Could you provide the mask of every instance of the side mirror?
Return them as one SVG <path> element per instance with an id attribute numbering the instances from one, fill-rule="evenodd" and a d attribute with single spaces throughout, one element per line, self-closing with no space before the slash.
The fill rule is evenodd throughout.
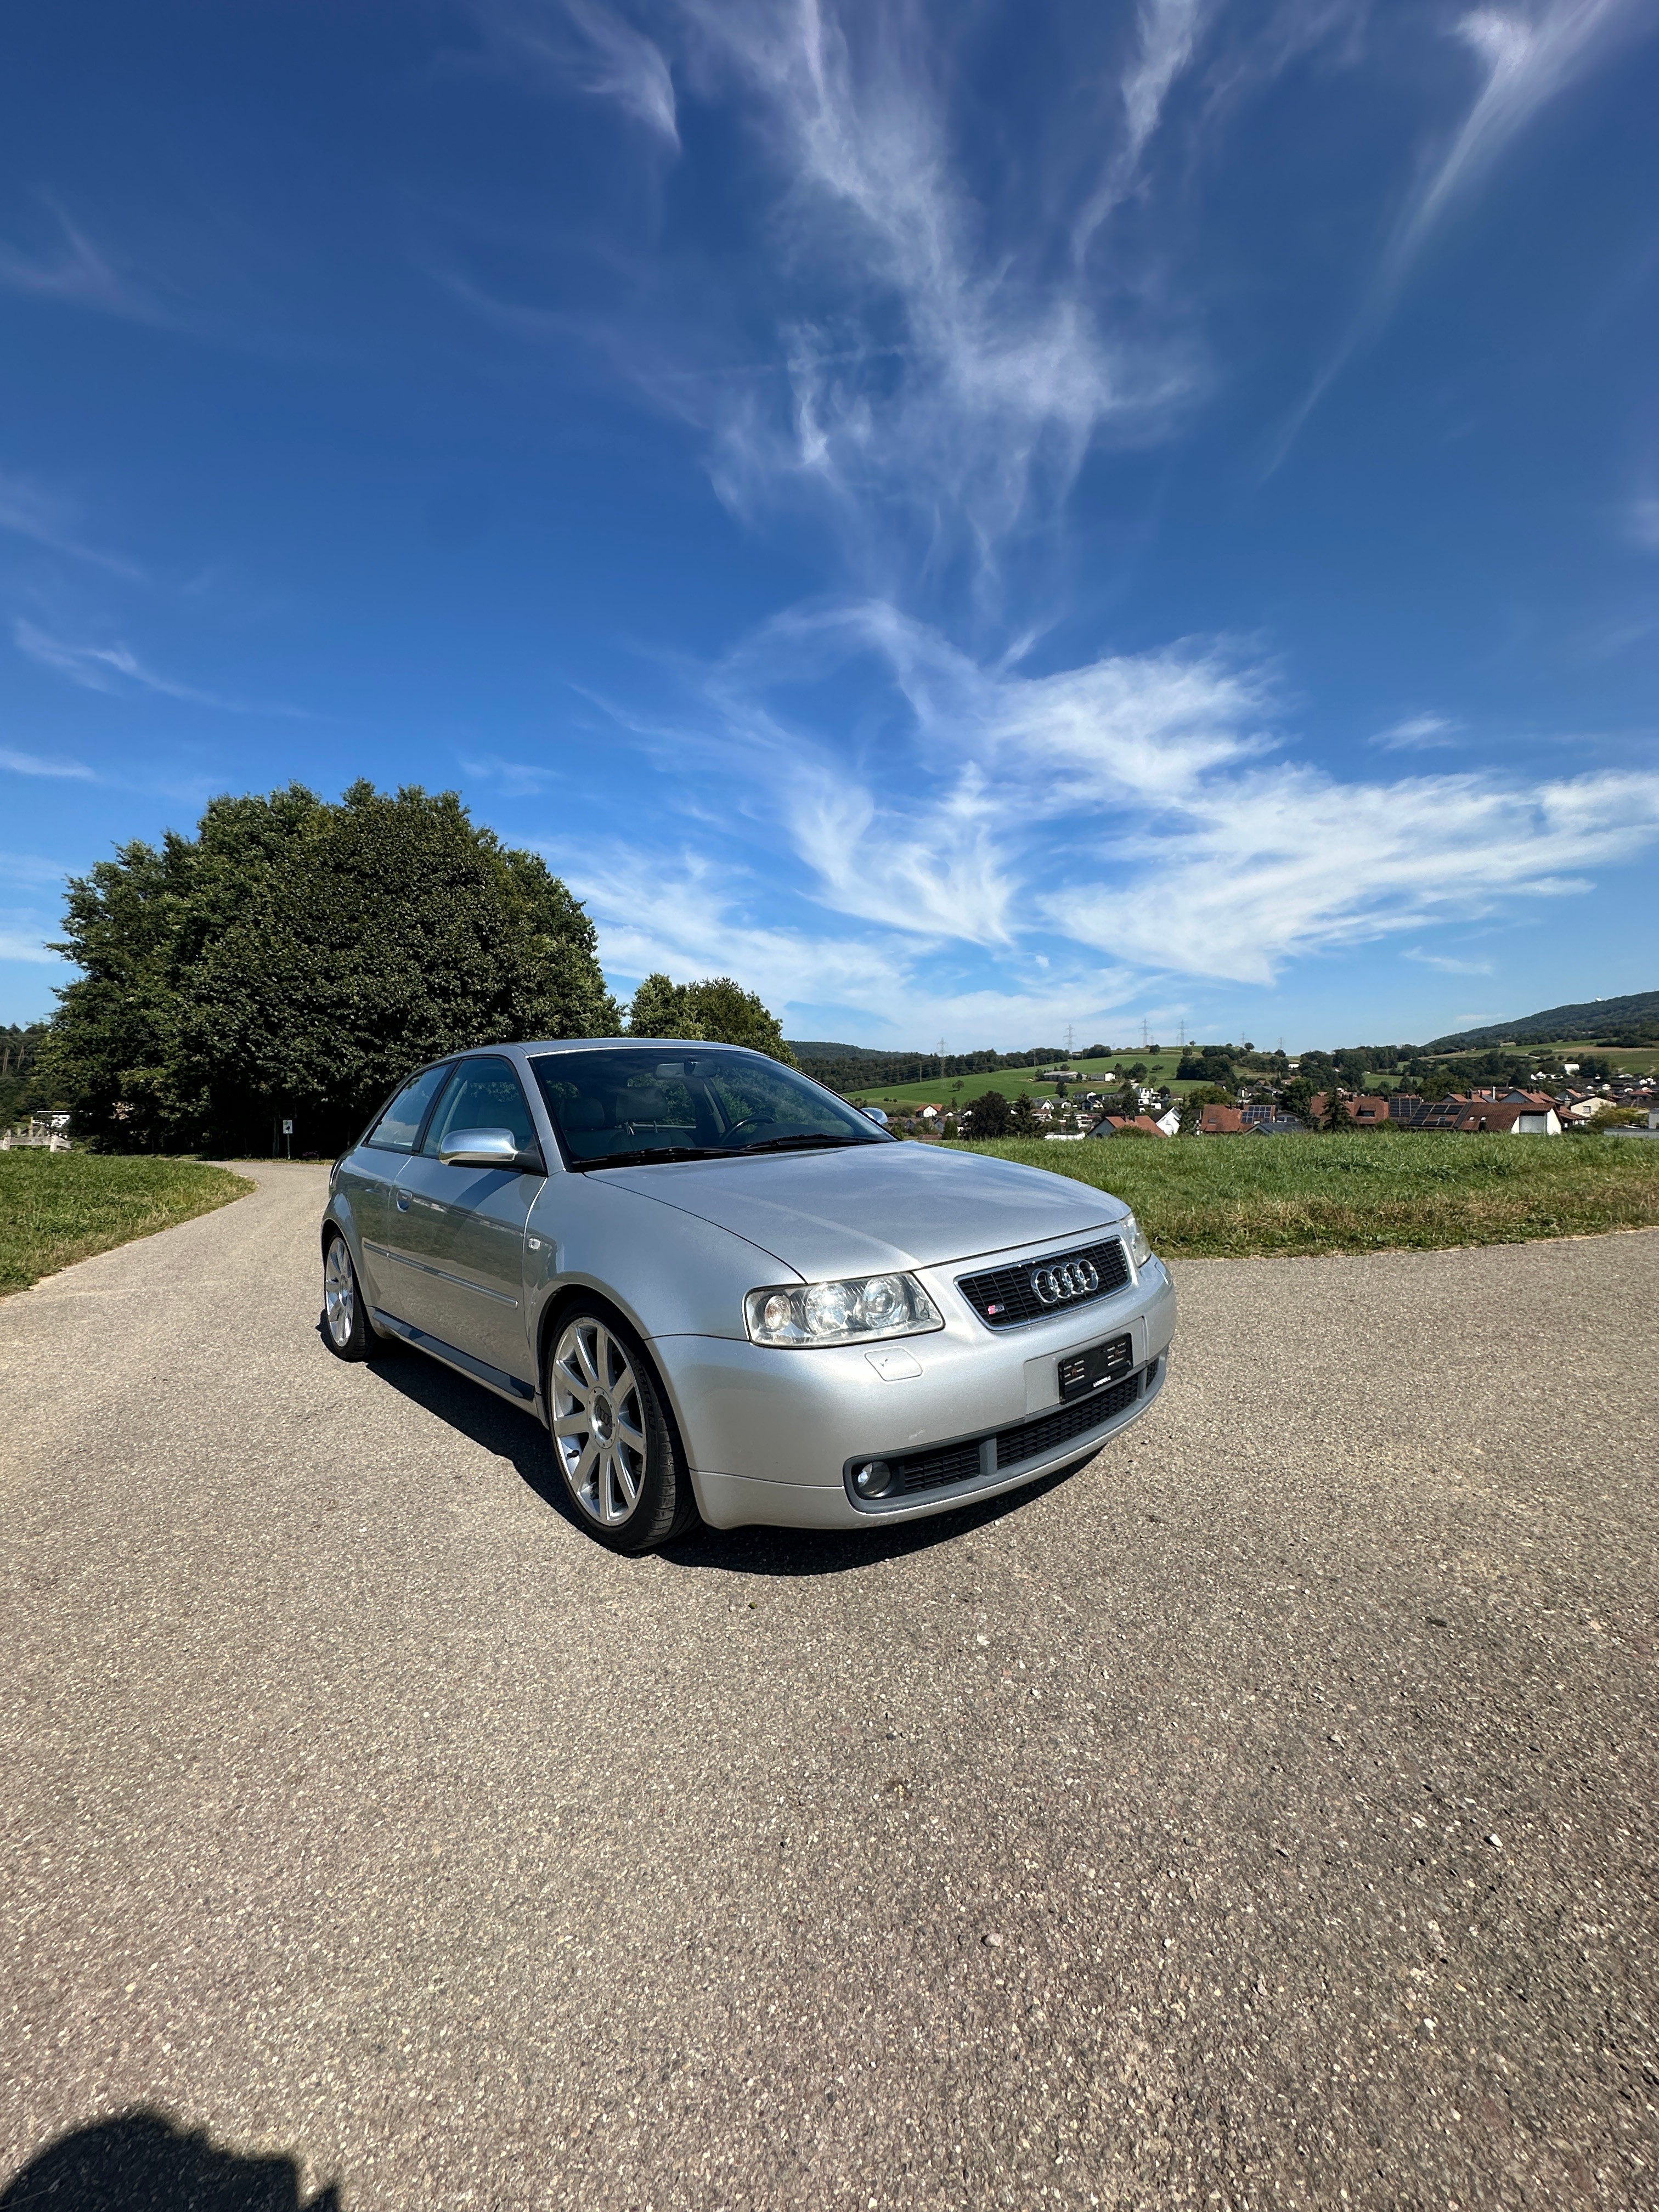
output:
<path id="1" fill-rule="evenodd" d="M 440 1142 L 439 1158 L 441 1164 L 545 1175 L 545 1164 L 538 1147 L 520 1151 L 512 1133 L 505 1129 L 471 1129 L 453 1131 Z"/>

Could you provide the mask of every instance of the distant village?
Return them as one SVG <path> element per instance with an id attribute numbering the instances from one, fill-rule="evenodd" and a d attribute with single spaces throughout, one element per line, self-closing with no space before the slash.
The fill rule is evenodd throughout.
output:
<path id="1" fill-rule="evenodd" d="M 1092 1079 L 1074 1066 L 1059 1065 L 1036 1071 L 1034 1080 L 1054 1085 L 1052 1097 L 1022 1090 L 1012 1104 L 997 1092 L 956 1109 L 947 1101 L 927 1102 L 879 1118 L 908 1134 L 945 1139 L 1029 1134 L 1061 1141 L 1129 1135 L 1155 1138 L 1280 1136 L 1385 1127 L 1411 1130 L 1554 1136 L 1596 1127 L 1659 1134 L 1659 1079 L 1644 1074 L 1579 1083 L 1580 1064 L 1566 1063 L 1553 1083 L 1550 1071 L 1538 1070 L 1531 1083 L 1492 1084 L 1430 1098 L 1403 1089 L 1384 1095 L 1335 1085 L 1316 1091 L 1297 1080 L 1296 1060 L 1271 1079 L 1243 1081 L 1229 1099 L 1210 1085 L 1179 1095 L 1168 1086 L 1148 1088 L 1127 1075 Z"/>

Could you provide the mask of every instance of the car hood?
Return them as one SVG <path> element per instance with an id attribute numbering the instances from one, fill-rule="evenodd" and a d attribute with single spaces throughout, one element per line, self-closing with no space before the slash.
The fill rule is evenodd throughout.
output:
<path id="1" fill-rule="evenodd" d="M 812 1153 L 790 1153 L 602 1171 L 593 1180 L 623 1188 L 720 1226 L 766 1251 L 805 1279 L 944 1264 L 1102 1229 L 1122 1218 L 1122 1202 L 1069 1177 L 986 1155 L 951 1152 L 911 1142 Z"/>

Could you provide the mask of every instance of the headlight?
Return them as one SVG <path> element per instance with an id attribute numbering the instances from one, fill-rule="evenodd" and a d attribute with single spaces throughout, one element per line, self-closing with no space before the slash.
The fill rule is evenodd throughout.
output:
<path id="1" fill-rule="evenodd" d="M 1136 1217 L 1129 1213 L 1121 1225 L 1123 1237 L 1137 1271 L 1146 1265 L 1153 1256 L 1152 1247 Z"/>
<path id="2" fill-rule="evenodd" d="M 745 1317 L 750 1337 L 756 1344 L 789 1347 L 841 1345 L 926 1333 L 944 1328 L 943 1318 L 924 1289 L 908 1274 L 884 1274 L 839 1281 L 753 1291 L 745 1297 Z"/>

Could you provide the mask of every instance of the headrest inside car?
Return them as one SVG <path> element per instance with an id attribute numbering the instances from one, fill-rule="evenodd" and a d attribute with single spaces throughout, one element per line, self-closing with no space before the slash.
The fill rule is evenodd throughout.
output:
<path id="1" fill-rule="evenodd" d="M 560 1109 L 560 1117 L 564 1127 L 569 1130 L 595 1129 L 604 1126 L 604 1113 L 599 1102 L 588 1097 L 579 1097 L 563 1103 Z"/>
<path id="2" fill-rule="evenodd" d="M 661 1090 L 654 1086 L 629 1086 L 617 1095 L 615 1102 L 616 1117 L 620 1121 L 653 1121 L 662 1119 L 665 1110 L 665 1103 Z"/>

